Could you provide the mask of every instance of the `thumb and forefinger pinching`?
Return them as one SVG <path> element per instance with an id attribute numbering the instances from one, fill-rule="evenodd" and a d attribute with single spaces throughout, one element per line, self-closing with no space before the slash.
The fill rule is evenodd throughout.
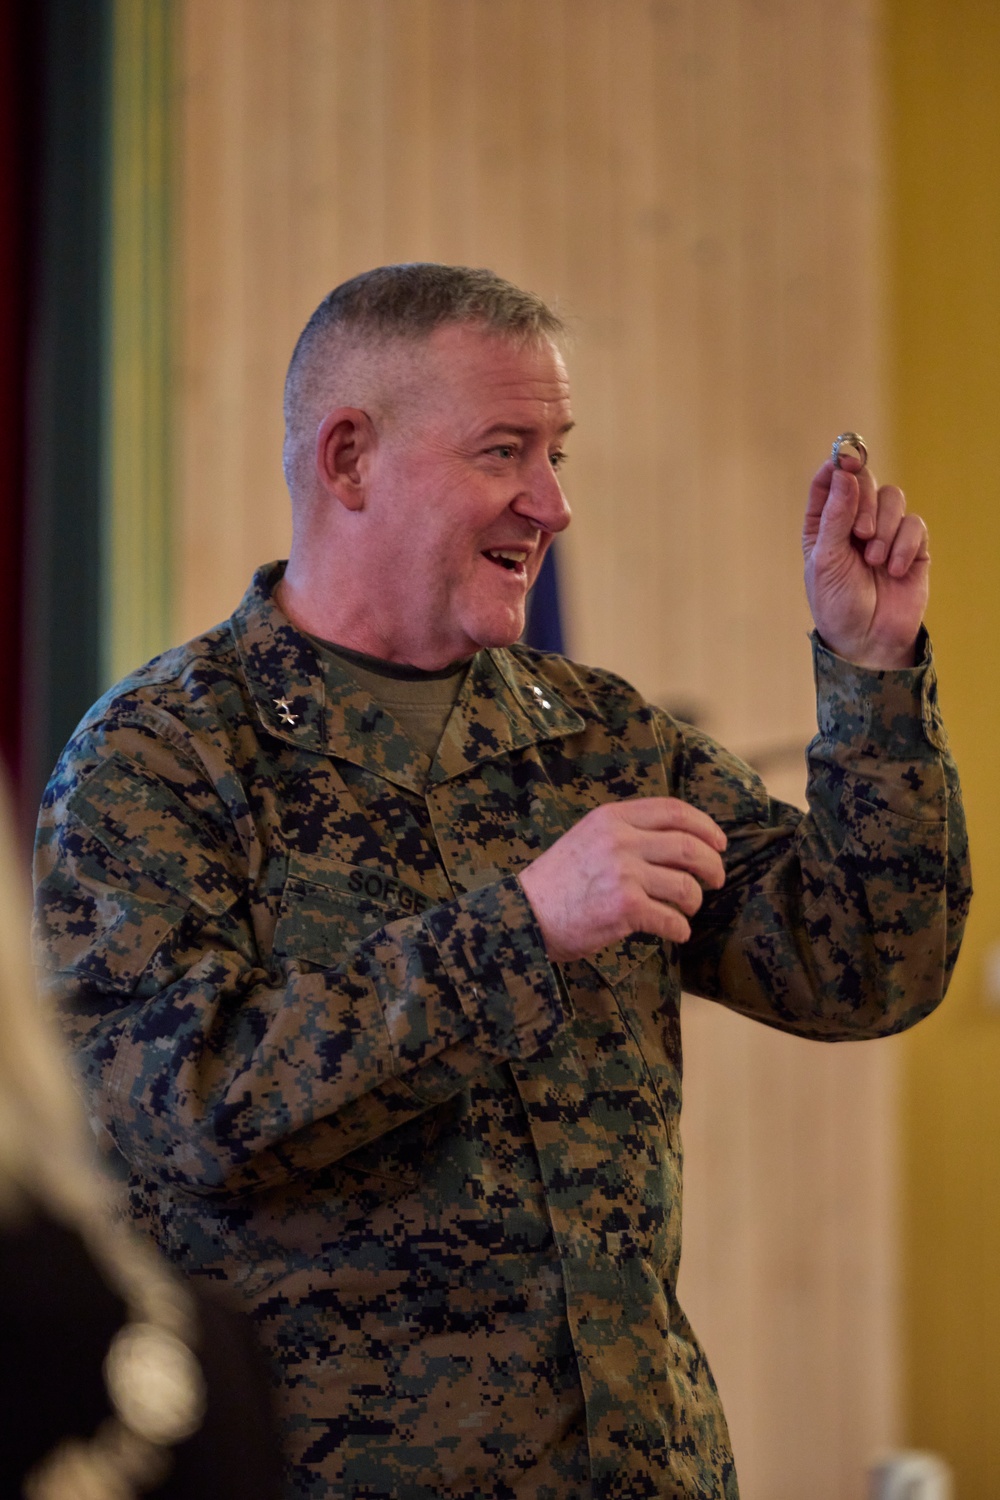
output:
<path id="1" fill-rule="evenodd" d="M 915 561 L 928 561 L 926 526 L 920 517 L 907 515 L 905 495 L 897 485 L 879 485 L 868 465 L 868 448 L 858 433 L 848 432 L 835 439 L 832 453 L 814 477 L 810 490 L 803 532 L 803 546 L 807 561 L 821 536 L 825 543 L 836 545 L 851 541 L 871 568 L 883 567 L 896 578 L 904 575 Z"/>

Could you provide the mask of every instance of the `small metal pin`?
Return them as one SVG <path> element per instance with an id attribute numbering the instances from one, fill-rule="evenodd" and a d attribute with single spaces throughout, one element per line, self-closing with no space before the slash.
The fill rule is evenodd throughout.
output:
<path id="1" fill-rule="evenodd" d="M 840 434 L 835 439 L 832 446 L 832 458 L 835 465 L 840 468 L 840 460 L 842 456 L 859 458 L 863 467 L 867 463 L 868 451 L 863 439 L 858 433 L 849 431 Z"/>
<path id="2" fill-rule="evenodd" d="M 285 697 L 273 699 L 274 706 L 279 710 L 281 722 L 294 726 L 297 720 L 297 715 L 291 713 L 290 708 L 290 703 Z"/>

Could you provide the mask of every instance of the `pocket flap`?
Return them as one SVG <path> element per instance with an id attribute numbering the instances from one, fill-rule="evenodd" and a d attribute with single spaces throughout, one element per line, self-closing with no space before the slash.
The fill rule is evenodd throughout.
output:
<path id="1" fill-rule="evenodd" d="M 214 915 L 221 915 L 233 905 L 241 892 L 230 866 L 230 852 L 216 840 L 211 829 L 163 781 L 117 750 L 77 786 L 68 800 L 69 810 L 110 853 L 128 867 L 138 868 L 160 884 Z"/>
<path id="2" fill-rule="evenodd" d="M 304 959 L 323 967 L 336 967 L 361 941 L 390 922 L 406 916 L 418 916 L 434 904 L 428 896 L 378 866 L 342 865 L 293 853 L 290 858 L 274 939 L 274 950 L 277 955 Z"/>

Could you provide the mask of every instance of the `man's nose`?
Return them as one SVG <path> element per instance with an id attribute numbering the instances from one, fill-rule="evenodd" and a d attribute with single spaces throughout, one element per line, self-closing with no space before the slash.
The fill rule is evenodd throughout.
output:
<path id="1" fill-rule="evenodd" d="M 513 509 L 519 514 L 532 521 L 540 529 L 553 534 L 563 530 L 570 523 L 571 511 L 556 472 L 547 459 L 544 464 L 533 467 L 529 481 L 513 503 Z"/>

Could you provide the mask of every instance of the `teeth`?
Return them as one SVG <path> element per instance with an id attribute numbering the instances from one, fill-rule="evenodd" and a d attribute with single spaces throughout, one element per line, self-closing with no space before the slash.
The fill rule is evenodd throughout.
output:
<path id="1" fill-rule="evenodd" d="M 487 555 L 492 558 L 510 561 L 518 564 L 524 561 L 527 555 L 527 551 L 516 549 L 489 549 Z"/>

